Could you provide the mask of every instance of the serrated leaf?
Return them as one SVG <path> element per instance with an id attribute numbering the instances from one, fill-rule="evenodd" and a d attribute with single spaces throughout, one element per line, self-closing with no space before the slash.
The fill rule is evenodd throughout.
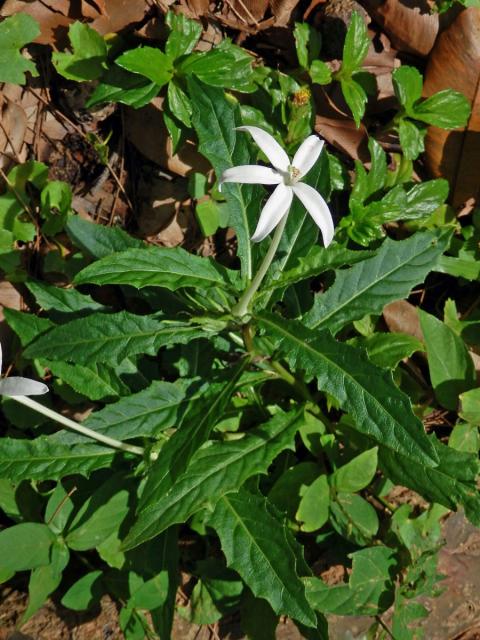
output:
<path id="1" fill-rule="evenodd" d="M 54 328 L 30 344 L 25 351 L 25 356 L 31 358 L 48 358 L 53 352 L 58 360 L 70 361 L 82 365 L 104 362 L 114 365 L 119 364 L 126 358 L 138 354 L 155 355 L 161 346 L 185 343 L 193 339 L 205 336 L 205 330 L 187 323 L 172 321 L 163 321 L 156 315 L 140 316 L 123 311 L 115 314 L 95 314 L 75 320 Z"/>
<path id="2" fill-rule="evenodd" d="M 129 393 L 129 389 L 112 368 L 106 365 L 101 363 L 84 366 L 76 364 L 70 364 L 65 362 L 42 359 L 40 364 L 49 369 L 53 375 L 59 378 L 68 385 L 76 392 L 92 400 L 99 400 L 116 399 L 121 395 L 125 395 Z"/>
<path id="3" fill-rule="evenodd" d="M 139 437 L 157 437 L 164 430 L 174 426 L 180 426 L 189 404 L 196 401 L 201 393 L 190 390 L 188 382 L 184 384 L 180 381 L 173 383 L 162 381 L 154 381 L 148 388 L 131 395 L 90 414 L 83 424 L 98 433 L 123 441 Z M 91 441 L 87 437 L 77 433 L 66 431 L 56 436 L 60 442 L 66 444 L 83 443 Z"/>
<path id="4" fill-rule="evenodd" d="M 376 365 L 383 368 L 394 369 L 401 360 L 410 356 L 417 351 L 424 351 L 424 346 L 422 342 L 413 336 L 400 333 L 375 333 L 365 338 L 363 337 L 357 337 L 349 341 L 349 344 L 366 349 L 369 359 Z"/>
<path id="5" fill-rule="evenodd" d="M 307 597 L 312 607 L 321 612 L 344 616 L 352 615 L 359 616 L 364 615 L 373 616 L 386 610 L 391 604 L 393 600 L 393 580 L 392 571 L 396 564 L 394 556 L 396 550 L 383 546 L 377 546 L 358 551 L 349 555 L 352 559 L 352 571 L 348 585 L 344 584 L 329 586 L 318 578 L 310 577 L 305 579 Z"/>
<path id="6" fill-rule="evenodd" d="M 448 182 L 443 179 L 437 179 L 419 183 L 413 186 L 406 194 L 407 200 L 407 207 L 401 212 L 401 219 L 417 219 L 431 215 L 440 206 L 445 202 L 448 196 L 449 188 Z"/>
<path id="7" fill-rule="evenodd" d="M 173 291 L 183 287 L 232 287 L 237 281 L 237 272 L 224 267 L 211 258 L 205 258 L 191 254 L 179 247 L 173 248 L 152 247 L 143 249 L 130 249 L 104 257 L 83 269 L 76 277 L 74 281 L 76 285 L 88 283 L 100 285 L 107 284 L 126 284 L 138 288 L 149 286 L 159 286 Z"/>
<path id="8" fill-rule="evenodd" d="M 54 327 L 54 323 L 46 318 L 42 318 L 29 313 L 25 313 L 14 309 L 5 308 L 3 311 L 8 324 L 18 336 L 23 347 L 29 344 L 32 340 L 48 331 Z"/>
<path id="9" fill-rule="evenodd" d="M 385 448 L 400 452 L 424 465 L 435 466 L 438 460 L 434 447 L 425 434 L 423 426 L 413 413 L 409 398 L 394 385 L 391 374 L 374 366 L 364 357 L 363 352 L 335 340 L 328 331 L 311 331 L 298 322 L 284 320 L 277 316 L 265 314 L 259 317 L 259 323 L 277 342 L 277 348 L 293 368 L 301 367 L 309 376 L 317 378 L 318 388 L 330 394 L 337 399 L 341 407 L 352 415 L 357 430 L 367 435 Z"/>
<path id="10" fill-rule="evenodd" d="M 214 505 L 221 496 L 232 491 L 237 491 L 250 476 L 267 472 L 269 466 L 278 454 L 286 448 L 293 448 L 293 438 L 299 426 L 302 412 L 296 411 L 287 413 L 280 412 L 264 425 L 250 431 L 241 439 L 237 441 L 208 443 L 194 454 L 186 471 L 172 483 L 168 477 L 156 489 L 154 502 L 150 502 L 139 515 L 130 537 L 141 531 L 141 539 L 148 539 L 174 524 L 185 522 L 189 517 L 207 505 Z"/>
<path id="11" fill-rule="evenodd" d="M 85 254 L 97 259 L 100 259 L 113 253 L 124 251 L 128 249 L 146 247 L 143 242 L 117 227 L 109 227 L 97 224 L 83 219 L 78 216 L 72 216 L 68 221 L 66 225 L 66 229 L 69 236 L 73 243 L 82 250 Z"/>
<path id="12" fill-rule="evenodd" d="M 461 93 L 450 89 L 446 89 L 435 94 L 424 100 L 419 104 L 414 106 L 412 117 L 428 124 L 446 129 L 453 129 L 466 126 L 471 112 L 471 107 L 467 98 Z"/>
<path id="13" fill-rule="evenodd" d="M 431 502 L 436 502 L 454 510 L 460 505 L 464 507 L 467 516 L 475 526 L 480 526 L 480 494 L 476 485 L 476 479 L 480 469 L 477 455 L 458 451 L 443 444 L 435 438 L 430 438 L 439 458 L 439 463 L 436 468 L 426 467 L 410 457 L 384 449 L 379 451 L 379 460 L 380 466 L 392 481 L 414 490 Z"/>
<path id="14" fill-rule="evenodd" d="M 147 78 L 152 82 L 156 84 L 159 88 L 168 83 L 172 77 L 173 73 L 173 64 L 170 57 L 158 49 L 148 46 L 144 46 L 129 50 L 117 57 L 115 63 L 122 68 L 133 73 L 139 74 Z"/>
<path id="15" fill-rule="evenodd" d="M 24 73 L 29 72 L 34 76 L 39 76 L 34 62 L 21 55 L 19 50 L 25 45 L 35 39 L 40 33 L 40 29 L 38 23 L 29 15 L 25 13 L 19 12 L 11 16 L 4 19 L 0 24 L 0 82 L 4 82 L 23 85 L 26 81 Z"/>
<path id="16" fill-rule="evenodd" d="M 435 267 L 435 263 L 448 245 L 450 234 L 427 232 L 414 234 L 410 239 L 398 242 L 387 238 L 375 256 L 355 265 L 349 270 L 337 272 L 335 283 L 323 294 L 316 296 L 313 307 L 303 318 L 309 328 L 328 328 L 334 335 L 349 322 L 359 319 L 367 314 L 380 313 L 389 302 L 407 297 L 413 287 L 424 280 L 427 274 Z"/>
<path id="17" fill-rule="evenodd" d="M 69 26 L 69 38 L 73 49 L 73 53 L 65 53 L 53 51 L 52 56 L 52 61 L 58 73 L 68 79 L 76 81 L 93 80 L 98 79 L 106 68 L 107 48 L 104 38 L 87 24 L 76 21 Z"/>
<path id="18" fill-rule="evenodd" d="M 217 178 L 228 168 L 249 163 L 250 157 L 246 134 L 236 132 L 235 127 L 241 125 L 239 107 L 226 100 L 223 90 L 203 84 L 193 76 L 189 76 L 187 80 L 193 109 L 192 122 L 199 140 L 199 151 L 207 158 L 214 168 Z M 241 261 L 243 277 L 250 280 L 253 274 L 253 260 L 250 239 L 256 225 L 262 190 L 258 187 L 233 183 L 226 183 L 223 190 L 230 212 L 230 224 L 236 232 L 238 244 L 237 252 Z"/>
<path id="19" fill-rule="evenodd" d="M 107 307 L 94 301 L 90 296 L 82 294 L 73 288 L 68 289 L 52 285 L 38 281 L 31 281 L 25 283 L 27 287 L 34 297 L 38 305 L 45 310 L 53 310 L 55 315 L 62 314 L 80 314 L 85 315 L 89 312 L 96 311 L 106 311 Z"/>
<path id="20" fill-rule="evenodd" d="M 64 445 L 54 440 L 53 437 L 42 436 L 33 440 L 5 438 L 0 439 L 0 477 L 19 481 L 24 479 L 35 480 L 59 479 L 67 475 L 76 474 L 89 475 L 93 470 L 111 466 L 115 453 L 111 448 L 103 447 L 94 444 Z"/>
<path id="21" fill-rule="evenodd" d="M 243 491 L 220 498 L 209 522 L 219 535 L 223 551 L 226 557 L 228 566 L 236 570 L 256 597 L 261 597 L 268 601 L 274 611 L 278 614 L 286 614 L 309 627 L 316 626 L 316 618 L 306 599 L 304 586 L 298 574 L 308 572 L 298 544 L 291 533 L 278 518 L 274 509 L 265 498 L 251 495 Z"/>
<path id="22" fill-rule="evenodd" d="M 156 530 L 151 521 L 149 513 L 157 508 L 158 502 L 187 468 L 192 457 L 201 446 L 207 441 L 214 426 L 221 418 L 234 390 L 236 384 L 247 363 L 243 362 L 232 374 L 228 382 L 223 382 L 210 383 L 203 395 L 202 401 L 190 406 L 184 420 L 183 426 L 174 433 L 163 447 L 159 456 L 150 467 L 148 476 L 141 497 L 138 511 L 139 517 L 124 542 L 124 549 L 132 548 L 156 535 Z"/>

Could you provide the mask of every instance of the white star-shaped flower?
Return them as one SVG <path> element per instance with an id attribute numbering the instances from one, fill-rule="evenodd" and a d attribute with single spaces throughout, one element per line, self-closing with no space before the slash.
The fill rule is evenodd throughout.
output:
<path id="1" fill-rule="evenodd" d="M 334 225 L 328 205 L 319 193 L 312 187 L 301 181 L 318 159 L 322 150 L 324 143 L 318 136 L 312 135 L 306 138 L 297 151 L 291 163 L 285 151 L 271 135 L 259 127 L 251 126 L 240 126 L 237 130 L 249 132 L 259 147 L 270 161 L 272 168 L 260 165 L 243 165 L 226 169 L 221 176 L 220 185 L 227 182 L 234 182 L 256 184 L 276 184 L 277 186 L 263 207 L 256 229 L 251 239 L 254 243 L 263 240 L 288 213 L 295 193 L 322 232 L 325 248 L 331 243 L 334 233 Z"/>
<path id="2" fill-rule="evenodd" d="M 48 392 L 48 388 L 45 384 L 28 378 L 11 376 L 0 380 L 0 395 L 11 396 L 9 397 L 20 396 L 41 395 Z M 2 361 L 2 349 L 0 343 L 0 371 L 1 373 Z"/>

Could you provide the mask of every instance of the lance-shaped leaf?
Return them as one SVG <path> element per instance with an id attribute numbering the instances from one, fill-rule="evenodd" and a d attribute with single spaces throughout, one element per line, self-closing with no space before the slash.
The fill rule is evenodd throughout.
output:
<path id="1" fill-rule="evenodd" d="M 141 497 L 138 512 L 139 516 L 123 545 L 125 549 L 132 548 L 156 535 L 155 529 L 145 514 L 158 508 L 158 502 L 164 495 L 166 485 L 170 487 L 185 470 L 195 452 L 207 441 L 215 423 L 221 419 L 237 383 L 247 363 L 245 360 L 231 376 L 228 382 L 209 383 L 201 402 L 193 404 L 184 419 L 182 427 L 173 434 L 162 449 L 158 458 L 151 466 Z"/>
<path id="2" fill-rule="evenodd" d="M 210 258 L 205 258 L 191 254 L 179 247 L 173 248 L 152 247 L 148 249 L 130 249 L 107 256 L 93 263 L 81 271 L 75 278 L 75 284 L 93 283 L 98 285 L 111 284 L 126 284 L 138 288 L 149 286 L 156 286 L 174 290 L 184 287 L 232 287 L 238 280 L 237 272 L 227 269 Z"/>
<path id="3" fill-rule="evenodd" d="M 110 366 L 100 363 L 86 366 L 42 359 L 40 364 L 50 370 L 53 375 L 59 378 L 78 393 L 83 395 L 92 400 L 115 399 L 122 395 L 128 394 L 130 390 Z"/>
<path id="4" fill-rule="evenodd" d="M 335 283 L 325 293 L 316 296 L 313 307 L 304 317 L 305 323 L 311 328 L 327 328 L 334 334 L 348 323 L 367 314 L 380 313 L 385 305 L 393 301 L 407 297 L 413 287 L 424 280 L 427 274 L 434 268 L 436 263 L 448 245 L 450 233 L 425 232 L 417 233 L 408 239 L 400 242 L 387 239 L 374 257 L 354 265 L 351 269 L 337 272 Z"/>
<path id="5" fill-rule="evenodd" d="M 96 314 L 75 320 L 54 328 L 29 345 L 25 352 L 27 358 L 47 358 L 54 354 L 57 360 L 64 360 L 86 365 L 98 362 L 107 362 L 115 365 L 129 357 L 141 353 L 151 355 L 155 355 L 159 348 L 166 345 L 185 343 L 195 338 L 205 336 L 205 330 L 187 323 L 161 320 L 158 315 L 141 316 L 124 311 L 114 314 Z"/>
<path id="6" fill-rule="evenodd" d="M 66 445 L 56 442 L 52 438 L 43 436 L 32 440 L 5 438 L 0 439 L 0 477 L 20 481 L 24 479 L 33 480 L 59 479 L 67 475 L 74 474 L 89 475 L 93 470 L 111 466 L 115 453 L 112 449 L 94 444 Z"/>
<path id="7" fill-rule="evenodd" d="M 435 448 L 440 461 L 436 468 L 427 467 L 408 456 L 385 450 L 379 450 L 379 460 L 380 466 L 394 483 L 409 487 L 420 494 L 429 501 L 439 503 L 451 509 L 457 509 L 459 505 L 463 506 L 466 514 L 473 524 L 480 527 L 480 493 L 477 487 L 476 482 L 480 469 L 477 455 L 456 450 L 443 444 L 433 437 L 431 441 Z"/>
<path id="8" fill-rule="evenodd" d="M 236 166 L 249 164 L 250 159 L 247 136 L 243 134 L 237 135 L 235 128 L 241 124 L 238 106 L 227 100 L 223 90 L 206 85 L 193 76 L 188 76 L 187 81 L 193 109 L 192 122 L 199 140 L 199 151 L 211 162 L 218 179 L 226 169 Z M 236 183 L 231 183 L 224 186 L 223 192 L 227 201 L 230 218 L 229 225 L 235 230 L 238 243 L 238 253 L 242 266 L 242 273 L 247 279 L 251 279 L 253 271 L 253 261 L 250 240 L 256 225 L 263 190 L 257 186 L 247 185 L 242 186 Z"/>
<path id="9" fill-rule="evenodd" d="M 209 522 L 219 536 L 222 548 L 227 560 L 227 565 L 237 571 L 255 596 L 266 599 L 277 614 L 285 614 L 309 627 L 316 626 L 316 617 L 306 599 L 304 585 L 300 579 L 300 575 L 309 575 L 310 572 L 303 559 L 301 548 L 286 525 L 279 519 L 277 510 L 264 498 L 242 491 L 224 496 L 218 502 Z"/>
<path id="10" fill-rule="evenodd" d="M 438 457 L 432 443 L 426 435 L 421 422 L 414 414 L 408 397 L 395 386 L 391 374 L 370 363 L 362 351 L 334 339 L 328 331 L 311 331 L 299 322 L 285 320 L 276 315 L 259 315 L 260 325 L 278 341 L 278 349 L 292 367 L 303 369 L 308 375 L 317 379 L 318 388 L 336 397 L 341 407 L 352 415 L 356 430 L 371 437 L 383 447 L 410 457 L 420 463 L 431 467 L 437 465 Z"/>
<path id="11" fill-rule="evenodd" d="M 83 424 L 98 433 L 123 441 L 134 438 L 158 436 L 160 432 L 181 422 L 182 417 L 190 404 L 199 398 L 199 392 L 187 392 L 188 382 L 184 384 L 180 381 L 176 384 L 163 381 L 154 381 L 148 388 L 124 398 L 98 411 L 91 413 Z M 65 431 L 57 435 L 58 440 L 65 444 L 82 443 L 91 441 L 88 437 L 74 432 Z"/>
<path id="12" fill-rule="evenodd" d="M 221 496 L 232 491 L 237 491 L 249 477 L 266 471 L 277 455 L 286 448 L 293 448 L 294 436 L 301 423 L 303 412 L 299 410 L 287 413 L 279 412 L 267 423 L 251 431 L 241 439 L 236 441 L 208 443 L 193 456 L 185 473 L 172 483 L 171 477 L 165 477 L 162 484 L 156 489 L 156 501 L 150 503 L 139 515 L 133 531 L 141 531 L 141 538 L 147 539 L 156 535 L 174 524 L 185 522 L 189 517 L 208 504 L 214 505 Z"/>
<path id="13" fill-rule="evenodd" d="M 124 231 L 118 227 L 109 227 L 90 222 L 78 216 L 72 216 L 68 221 L 66 225 L 66 229 L 69 236 L 73 243 L 78 247 L 87 255 L 97 259 L 107 256 L 115 252 L 119 252 L 132 248 L 141 248 L 146 246 L 143 242 Z"/>

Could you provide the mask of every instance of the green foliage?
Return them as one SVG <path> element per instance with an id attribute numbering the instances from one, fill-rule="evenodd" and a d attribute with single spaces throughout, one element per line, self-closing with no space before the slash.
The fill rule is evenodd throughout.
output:
<path id="1" fill-rule="evenodd" d="M 34 40 L 40 33 L 40 29 L 38 24 L 30 15 L 19 12 L 3 20 L 0 24 L 0 81 L 24 85 L 26 81 L 25 73 L 28 72 L 33 76 L 39 76 L 35 64 L 30 60 L 21 54 L 20 50 L 27 44 Z"/>
<path id="2" fill-rule="evenodd" d="M 89 25 L 78 22 L 73 22 L 69 28 L 69 36 L 72 49 L 72 53 L 53 52 L 52 57 L 52 61 L 58 73 L 70 80 L 79 81 L 89 81 L 98 79 L 102 74 L 106 67 L 107 53 L 107 47 L 104 39 L 93 29 Z"/>

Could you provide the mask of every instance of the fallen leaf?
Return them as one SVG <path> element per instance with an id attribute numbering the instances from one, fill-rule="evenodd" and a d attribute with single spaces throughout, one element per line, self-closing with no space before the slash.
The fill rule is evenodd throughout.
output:
<path id="1" fill-rule="evenodd" d="M 116 33 L 130 27 L 136 23 L 142 21 L 149 8 L 145 0 L 109 0 L 101 3 L 96 0 L 96 3 L 101 10 L 100 16 L 98 12 L 90 26 L 102 35 L 110 33 Z"/>
<path id="2" fill-rule="evenodd" d="M 457 207 L 471 197 L 480 199 L 480 182 L 479 178 L 480 154 L 480 9 L 470 8 L 461 12 L 452 24 L 440 35 L 430 56 L 425 78 L 424 93 L 429 96 L 443 89 L 452 88 L 464 94 L 472 105 L 472 114 L 466 128 L 449 131 L 429 126 L 425 143 L 426 164 L 431 174 L 436 177 L 446 177 L 451 184 L 452 204 Z"/>
<path id="3" fill-rule="evenodd" d="M 21 156 L 22 149 L 24 144 L 27 127 L 27 117 L 23 108 L 5 96 L 0 95 L 0 168 L 6 173 L 12 164 L 24 159 Z"/>
<path id="4" fill-rule="evenodd" d="M 439 30 L 439 14 L 432 12 L 428 0 L 418 0 L 414 2 L 400 2 L 396 0 L 366 0 L 365 5 L 371 16 L 382 28 L 389 37 L 394 47 L 400 51 L 423 57 L 427 56 L 433 47 Z"/>
<path id="5" fill-rule="evenodd" d="M 37 1 L 35 2 L 29 2 L 22 0 L 6 0 L 0 11 L 0 16 L 5 17 L 18 13 L 24 13 L 29 15 L 37 21 L 40 27 L 40 35 L 33 41 L 40 44 L 53 45 L 58 49 L 63 49 L 68 43 L 68 26 L 73 22 L 72 18 L 68 16 L 68 9 L 70 2 L 58 2 L 54 10 L 45 3 Z M 62 8 L 67 11 L 64 15 Z"/>

